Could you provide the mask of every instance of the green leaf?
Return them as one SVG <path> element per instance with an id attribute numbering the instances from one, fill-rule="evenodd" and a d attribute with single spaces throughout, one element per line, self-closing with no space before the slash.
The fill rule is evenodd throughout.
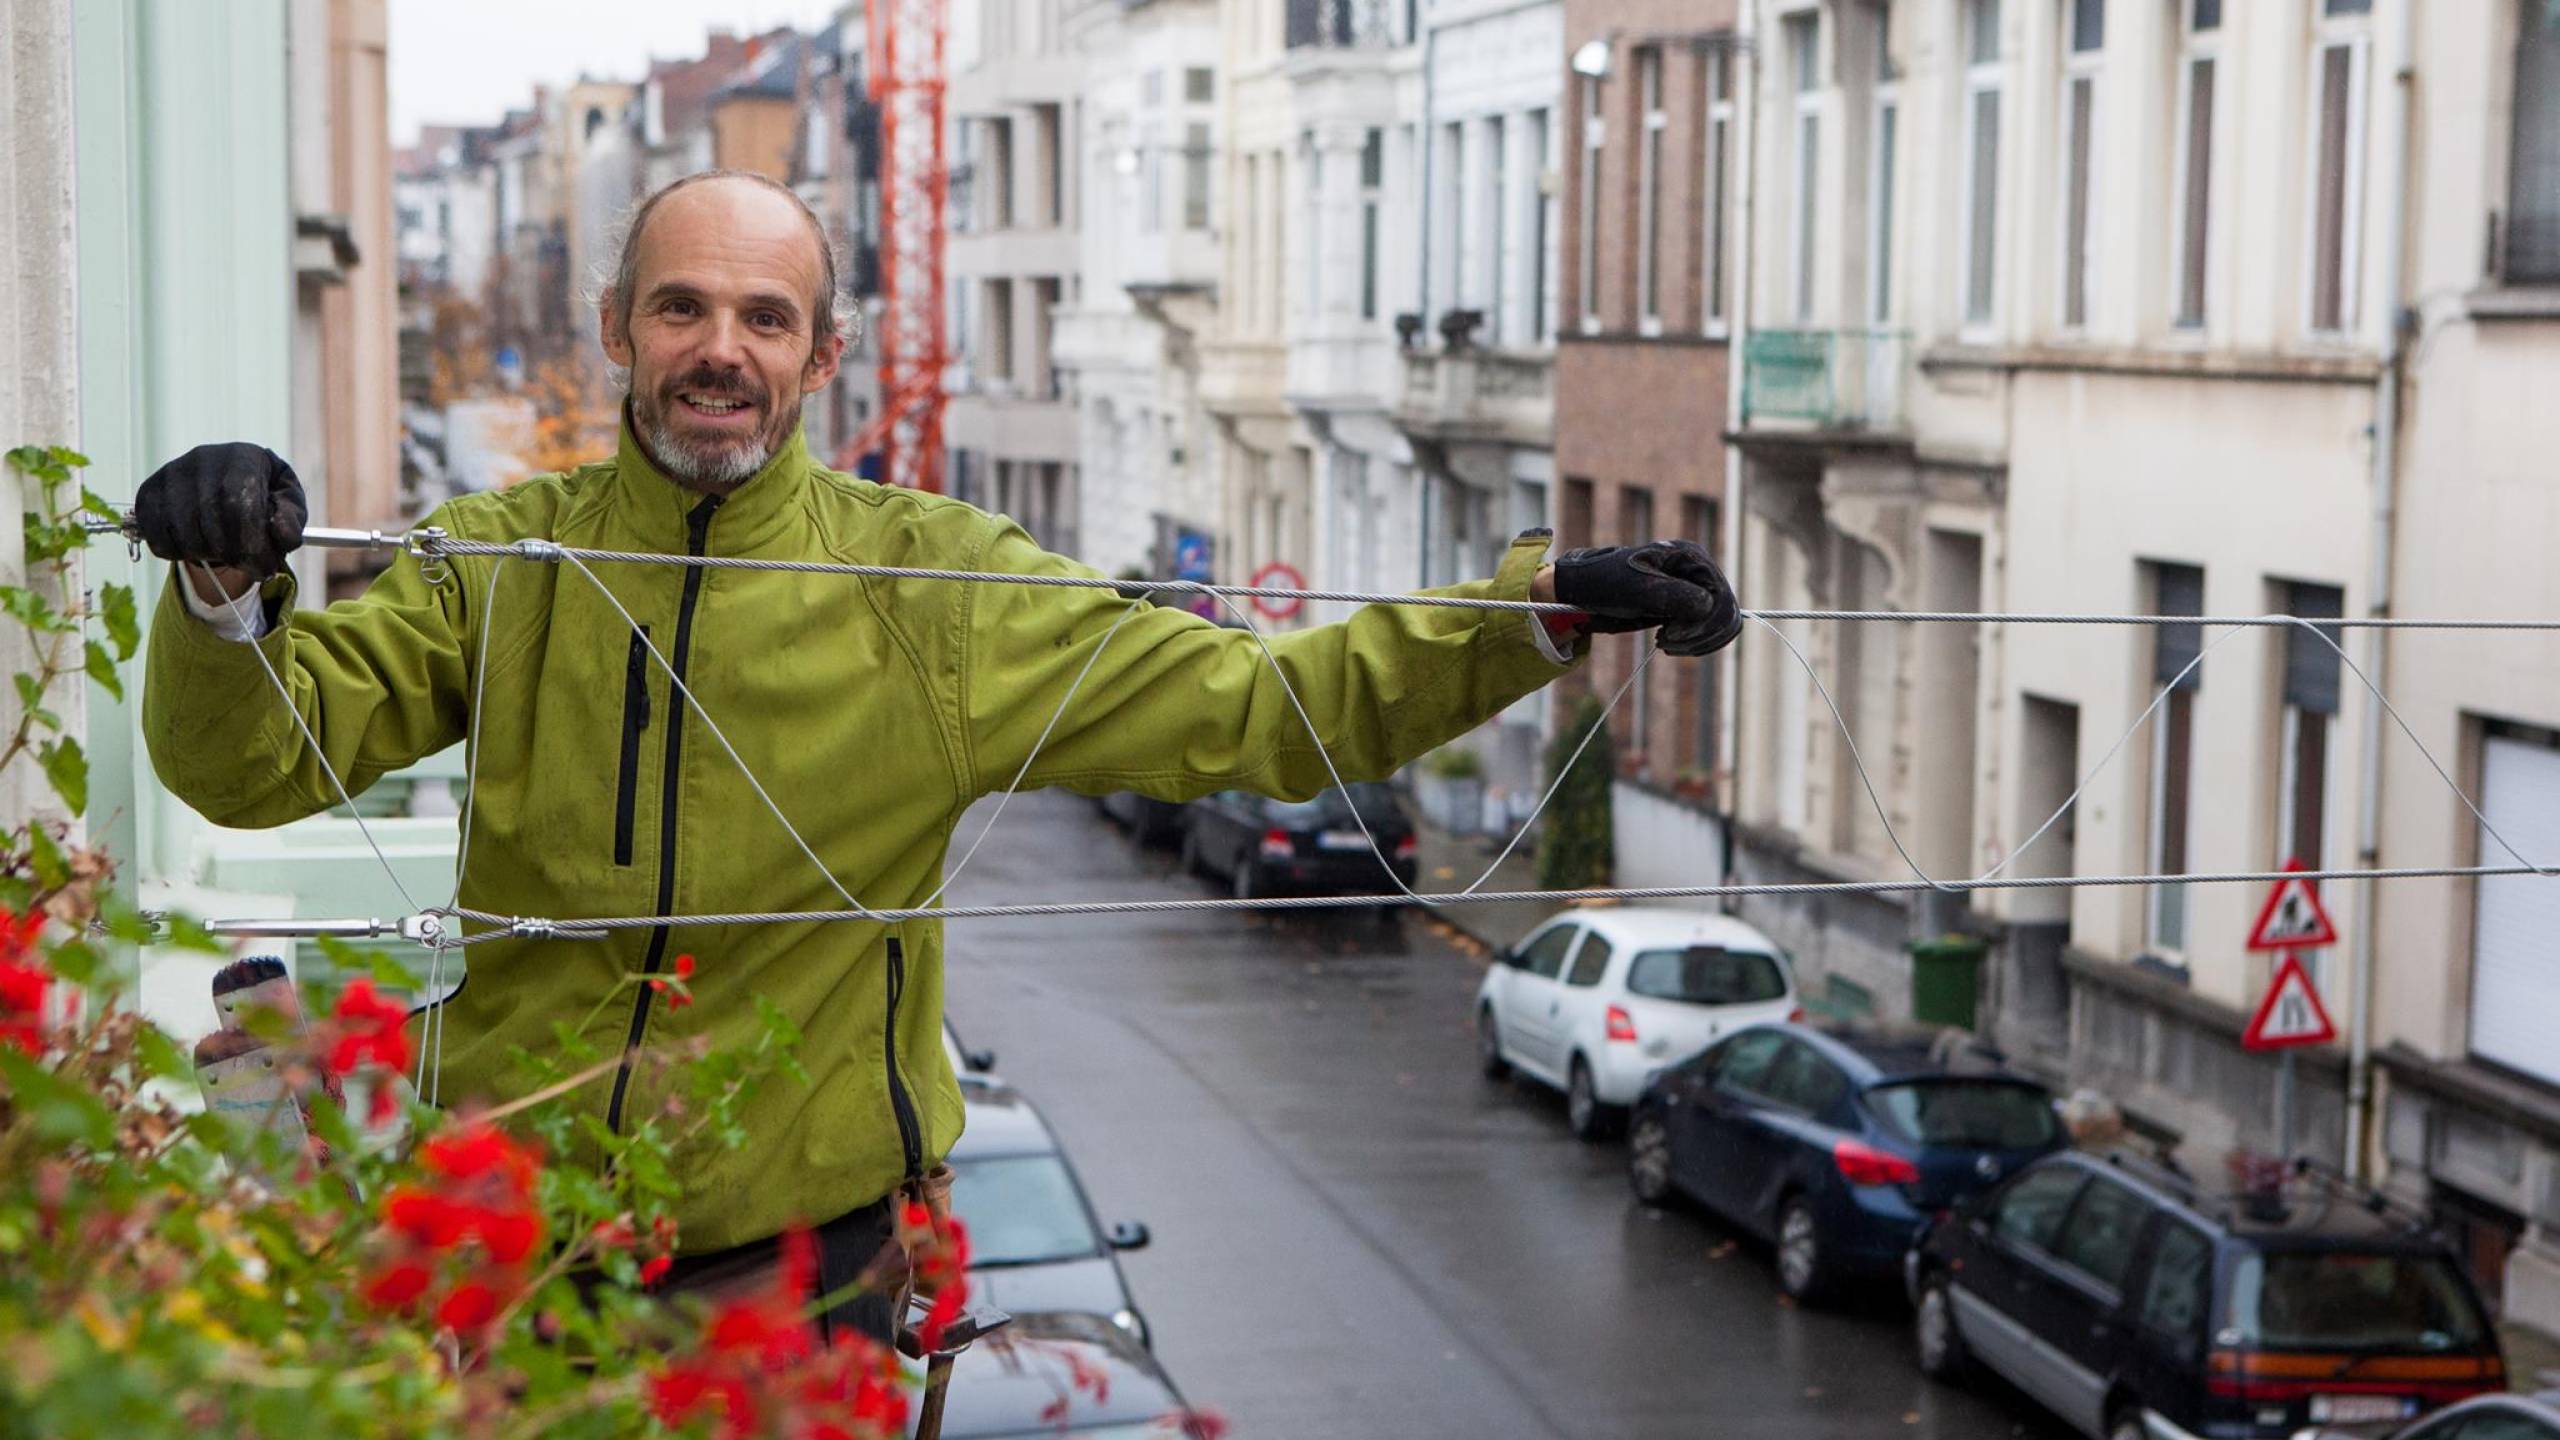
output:
<path id="1" fill-rule="evenodd" d="M 35 591 L 19 586 L 0 586 L 0 610 L 32 631 L 45 632 L 61 629 L 64 623 L 49 601 Z"/>
<path id="2" fill-rule="evenodd" d="M 40 761 L 51 785 L 74 816 L 85 813 L 87 799 L 88 767 L 84 752 L 75 738 L 64 736 L 44 743 L 39 748 Z"/>
<path id="3" fill-rule="evenodd" d="M 99 614 L 119 661 L 131 658 L 139 645 L 140 631 L 135 594 L 131 587 L 109 582 L 99 590 Z"/>
<path id="4" fill-rule="evenodd" d="M 40 1137 L 102 1149 L 114 1141 L 114 1116 L 105 1103 L 94 1093 L 65 1079 L 37 1061 L 9 1047 L 0 1047 L 0 1078 L 6 1079 L 15 1105 L 33 1123 Z"/>
<path id="5" fill-rule="evenodd" d="M 378 985 L 406 993 L 420 991 L 423 982 L 417 972 L 395 955 L 380 950 L 365 957 L 364 969 Z"/>
<path id="6" fill-rule="evenodd" d="M 90 467 L 93 463 L 89 456 L 65 446 L 52 446 L 49 452 L 51 458 L 58 464 L 68 469 L 81 469 Z"/>
<path id="7" fill-rule="evenodd" d="M 102 518 L 123 521 L 124 515 L 120 508 L 95 492 L 82 487 L 80 511 Z"/>
<path id="8" fill-rule="evenodd" d="M 43 705 L 44 688 L 36 676 L 22 671 L 15 674 L 13 678 L 21 704 L 36 725 L 45 730 L 58 731 L 62 728 L 59 717 Z"/>
<path id="9" fill-rule="evenodd" d="M 163 1078 L 185 1079 L 193 1075 L 193 1065 L 173 1039 L 155 1025 L 145 1022 L 137 1028 L 135 1038 L 137 1053 L 149 1073 Z"/>
<path id="10" fill-rule="evenodd" d="M 29 860 L 39 882 L 46 889 L 58 888 L 68 883 L 71 874 L 68 859 L 49 829 L 41 823 L 29 825 L 27 832 Z"/>
<path id="11" fill-rule="evenodd" d="M 77 986 L 88 987 L 97 981 L 101 967 L 98 955 L 85 941 L 75 939 L 63 942 L 56 946 L 47 958 L 52 969 L 63 979 Z"/>
<path id="12" fill-rule="evenodd" d="M 124 698 L 121 680 L 116 668 L 116 661 L 102 644 L 93 640 L 86 642 L 86 670 L 90 678 L 120 702 Z"/>

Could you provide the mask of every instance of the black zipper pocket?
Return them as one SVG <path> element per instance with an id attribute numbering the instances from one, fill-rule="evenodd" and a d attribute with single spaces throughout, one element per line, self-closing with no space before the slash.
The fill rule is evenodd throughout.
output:
<path id="1" fill-rule="evenodd" d="M 615 811 L 614 864 L 627 867 L 633 863 L 638 773 L 642 735 L 649 723 L 649 699 L 648 678 L 650 659 L 646 625 L 631 633 L 626 670 L 625 699 Z"/>

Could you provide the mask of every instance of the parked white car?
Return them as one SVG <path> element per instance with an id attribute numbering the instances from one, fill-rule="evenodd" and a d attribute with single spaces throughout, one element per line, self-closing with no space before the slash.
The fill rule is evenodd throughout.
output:
<path id="1" fill-rule="evenodd" d="M 1501 1079 L 1515 1070 L 1566 1092 L 1568 1121 L 1576 1136 L 1593 1139 L 1611 1128 L 1639 1094 L 1649 1072 L 1688 1058 L 1725 1034 L 1746 1026 L 1801 1017 L 1795 979 L 1778 946 L 1751 926 L 1730 917 L 1666 906 L 1568 911 L 1534 932 L 1490 968 L 1478 992 L 1476 1019 L 1480 1059 L 1487 1078 Z"/>

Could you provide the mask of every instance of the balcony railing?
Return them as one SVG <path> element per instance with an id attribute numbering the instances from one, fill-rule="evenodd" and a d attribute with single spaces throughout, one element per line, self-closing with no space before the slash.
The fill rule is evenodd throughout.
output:
<path id="1" fill-rule="evenodd" d="M 1400 409 L 1405 423 L 1421 431 L 1457 436 L 1473 433 L 1489 438 L 1514 438 L 1530 444 L 1544 437 L 1553 424 L 1553 368 L 1551 358 L 1542 354 L 1516 354 L 1470 348 L 1452 351 L 1409 351 L 1404 354 L 1405 386 Z"/>
<path id="2" fill-rule="evenodd" d="M 1395 43 L 1387 0 L 1287 0 L 1285 41 L 1288 48 L 1383 48 Z"/>
<path id="3" fill-rule="evenodd" d="M 1751 332 L 1745 345 L 1742 420 L 1745 427 L 1772 420 L 1809 422 L 1815 429 L 1890 431 L 1902 428 L 1903 378 L 1908 350 L 1907 335 L 1901 331 L 1838 329 L 1764 329 Z"/>

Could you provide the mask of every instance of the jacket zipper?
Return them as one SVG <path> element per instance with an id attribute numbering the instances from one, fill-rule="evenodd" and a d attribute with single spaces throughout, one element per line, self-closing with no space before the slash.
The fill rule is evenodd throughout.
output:
<path id="1" fill-rule="evenodd" d="M 688 670 L 692 622 L 707 569 L 689 566 L 685 574 L 671 658 L 673 678 L 664 752 L 655 916 L 667 916 L 673 909 L 683 708 L 675 687 L 684 683 Z M 607 1128 L 619 1135 L 622 1110 L 637 1050 L 644 1037 L 654 991 L 645 984 L 638 986 L 626 1043 L 608 1106 Z M 687 514 L 689 556 L 707 554 L 707 531 L 721 499 L 708 496 Z M 643 967 L 644 975 L 655 975 L 663 963 L 670 932 L 664 925 L 653 928 Z"/>
<path id="2" fill-rule="evenodd" d="M 629 644 L 626 673 L 625 704 L 615 815 L 614 863 L 625 868 L 633 863 L 636 820 L 637 780 L 641 754 L 641 738 L 649 722 L 648 666 L 649 662 L 648 626 L 635 628 Z"/>
<path id="3" fill-rule="evenodd" d="M 902 1079 L 897 1061 L 896 1028 L 898 1007 L 904 990 L 905 966 L 901 942 L 894 934 L 887 939 L 887 1003 L 884 1027 L 884 1050 L 889 1097 L 902 1144 L 906 1179 L 917 1179 L 923 1175 L 921 1128 L 911 1100 Z"/>

